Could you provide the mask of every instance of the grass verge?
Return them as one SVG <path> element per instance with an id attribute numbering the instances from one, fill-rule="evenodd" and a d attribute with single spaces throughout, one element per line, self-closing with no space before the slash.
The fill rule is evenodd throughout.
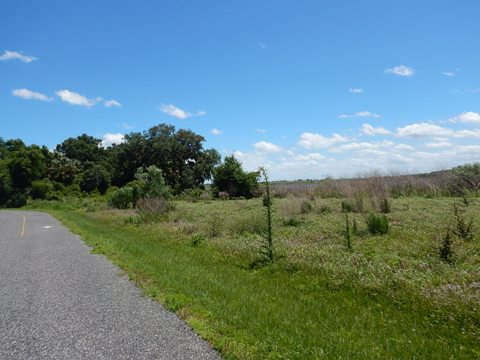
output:
<path id="1" fill-rule="evenodd" d="M 81 211 L 48 210 L 92 247 L 94 252 L 103 254 L 116 264 L 150 296 L 156 299 L 184 319 L 197 333 L 210 342 L 228 359 L 307 359 L 330 358 L 365 359 L 405 358 L 426 359 L 471 359 L 480 357 L 478 337 L 463 328 L 461 323 L 445 321 L 421 302 L 392 302 L 388 298 L 351 288 L 331 286 L 327 278 L 300 271 L 289 273 L 275 265 L 253 270 L 247 268 L 217 248 L 205 244 L 193 246 L 170 235 L 151 231 L 148 227 L 123 226 L 94 214 Z"/>

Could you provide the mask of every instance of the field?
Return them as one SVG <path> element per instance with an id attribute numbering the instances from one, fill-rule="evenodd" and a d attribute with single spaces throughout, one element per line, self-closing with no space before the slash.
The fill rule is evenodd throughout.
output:
<path id="1" fill-rule="evenodd" d="M 171 211 L 155 221 L 140 218 L 135 210 L 111 210 L 103 203 L 63 204 L 59 202 L 36 202 L 30 207 L 46 209 L 77 233 L 98 253 L 103 254 L 120 266 L 128 276 L 142 287 L 146 295 L 156 299 L 187 321 L 194 330 L 214 345 L 227 359 L 325 359 L 474 359 L 480 356 L 480 198 L 402 197 L 390 199 L 389 232 L 383 235 L 370 235 L 365 220 L 372 206 L 367 198 L 363 201 L 364 212 L 348 212 L 351 249 L 345 237 L 346 221 L 341 199 L 291 194 L 273 201 L 273 235 L 276 261 L 264 264 L 260 255 L 265 227 L 265 209 L 261 199 L 241 200 L 176 200 Z M 463 219 L 467 225 L 472 219 L 471 240 L 453 234 Z M 452 231 L 448 257 L 441 258 L 440 252 L 449 227 Z M 454 202 L 457 208 L 457 219 L 454 214 Z"/>

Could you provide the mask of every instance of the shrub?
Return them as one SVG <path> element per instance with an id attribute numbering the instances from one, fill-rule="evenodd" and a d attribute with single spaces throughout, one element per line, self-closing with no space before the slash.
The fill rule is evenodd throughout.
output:
<path id="1" fill-rule="evenodd" d="M 341 208 L 342 212 L 346 212 L 361 213 L 364 211 L 363 199 L 364 198 L 358 195 L 352 199 L 346 200 L 342 200 L 341 204 Z"/>
<path id="2" fill-rule="evenodd" d="M 111 194 L 109 199 L 108 202 L 109 206 L 120 209 L 127 209 L 133 202 L 133 188 L 129 187 L 124 187 L 119 189 L 118 189 Z"/>
<path id="3" fill-rule="evenodd" d="M 6 205 L 6 207 L 11 208 L 18 208 L 23 206 L 26 205 L 27 201 L 27 200 L 24 194 L 20 193 L 14 193 L 7 202 Z"/>
<path id="4" fill-rule="evenodd" d="M 453 205 L 453 210 L 455 221 L 455 227 L 452 232 L 458 237 L 464 240 L 468 241 L 472 240 L 474 235 L 473 232 L 473 218 L 467 221 L 462 213 L 461 209 L 460 209 L 455 202 Z"/>
<path id="5" fill-rule="evenodd" d="M 377 235 L 385 234 L 387 233 L 389 229 L 389 225 L 388 218 L 384 215 L 380 215 L 372 213 L 370 213 L 365 217 L 368 232 L 373 235 Z"/>
<path id="6" fill-rule="evenodd" d="M 391 211 L 391 205 L 389 199 L 386 197 L 384 197 L 380 200 L 379 205 L 379 211 L 382 213 L 390 213 Z"/>
<path id="7" fill-rule="evenodd" d="M 213 181 L 212 185 L 215 195 L 219 197 L 219 192 L 227 192 L 230 197 L 239 197 L 252 198 L 258 187 L 258 179 L 261 173 L 257 172 L 245 172 L 242 168 L 241 163 L 233 156 L 227 156 L 224 161 L 225 162 L 213 170 Z"/>
<path id="8" fill-rule="evenodd" d="M 139 193 L 140 197 L 145 198 L 158 198 L 169 199 L 171 196 L 171 190 L 166 184 L 163 174 L 162 170 L 153 165 L 146 169 L 140 168 L 136 171 L 135 177 L 138 181 L 139 189 Z"/>
<path id="9" fill-rule="evenodd" d="M 140 219 L 143 222 L 154 222 L 158 221 L 162 219 L 164 215 L 173 209 L 173 204 L 169 203 L 166 199 L 159 197 L 154 198 L 143 198 L 139 199 L 137 203 L 137 207 Z"/>
<path id="10" fill-rule="evenodd" d="M 264 179 L 266 192 L 265 193 L 263 204 L 265 208 L 265 213 L 266 227 L 263 236 L 263 242 L 262 246 L 261 253 L 265 261 L 270 262 L 274 261 L 274 249 L 273 238 L 272 215 L 272 199 L 270 195 L 270 189 L 268 176 L 266 171 L 264 168 L 260 168 L 260 172 L 262 173 Z"/>
<path id="11" fill-rule="evenodd" d="M 345 217 L 345 226 L 344 235 L 347 249 L 350 250 L 352 249 L 351 242 L 350 225 L 349 226 L 348 212 L 344 211 Z"/>
<path id="12" fill-rule="evenodd" d="M 43 180 L 36 180 L 32 182 L 32 188 L 31 186 L 30 196 L 34 199 L 43 199 L 48 198 L 48 197 L 53 190 L 54 189 L 54 185 L 50 180 L 46 179 L 41 179 Z"/>
<path id="13" fill-rule="evenodd" d="M 442 240 L 442 244 L 439 250 L 439 254 L 441 259 L 447 263 L 451 263 L 452 261 L 453 255 L 452 244 L 452 240 L 450 234 L 450 230 L 447 230 L 445 237 Z"/>
<path id="14" fill-rule="evenodd" d="M 304 199 L 301 203 L 300 208 L 301 213 L 303 214 L 307 214 L 312 212 L 314 208 L 314 207 L 311 201 L 305 200 Z"/>

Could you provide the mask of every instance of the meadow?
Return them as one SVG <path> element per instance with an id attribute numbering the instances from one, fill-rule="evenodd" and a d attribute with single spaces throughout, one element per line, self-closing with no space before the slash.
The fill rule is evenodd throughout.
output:
<path id="1" fill-rule="evenodd" d="M 388 209 L 384 209 L 389 225 L 387 234 L 370 234 L 366 221 L 369 213 L 378 212 L 378 201 L 374 198 L 324 197 L 309 191 L 274 191 L 273 216 L 274 262 L 265 262 L 261 254 L 266 221 L 262 199 L 215 200 L 205 197 L 186 197 L 172 201 L 171 210 L 153 220 L 132 209 L 111 209 L 102 201 L 80 200 L 61 202 L 32 202 L 30 207 L 49 211 L 92 246 L 94 252 L 103 254 L 116 264 L 150 296 L 178 314 L 201 336 L 209 341 L 226 359 L 433 359 L 472 359 L 480 357 L 480 197 L 428 197 L 412 196 L 388 198 Z M 458 230 L 462 226 L 469 232 L 465 238 Z"/>

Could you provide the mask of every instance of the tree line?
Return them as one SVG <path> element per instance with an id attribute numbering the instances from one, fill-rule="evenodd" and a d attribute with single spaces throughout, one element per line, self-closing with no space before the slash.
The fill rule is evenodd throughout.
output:
<path id="1" fill-rule="evenodd" d="M 17 207 L 25 205 L 28 198 L 54 200 L 66 196 L 81 196 L 92 193 L 105 194 L 111 186 L 121 188 L 135 180 L 139 170 L 154 166 L 160 170 L 165 183 L 173 194 L 180 194 L 188 189 L 203 188 L 206 182 L 212 180 L 214 193 L 226 192 L 230 196 L 240 196 L 251 197 L 257 185 L 259 172 L 248 173 L 243 170 L 239 161 L 232 156 L 225 157 L 223 164 L 218 150 L 204 148 L 205 138 L 190 130 L 178 129 L 168 124 L 160 124 L 142 132 L 133 132 L 126 135 L 123 142 L 105 148 L 100 145 L 102 140 L 86 134 L 66 139 L 52 151 L 45 146 L 32 145 L 28 146 L 20 139 L 4 140 L 0 137 L 0 207 Z"/>

